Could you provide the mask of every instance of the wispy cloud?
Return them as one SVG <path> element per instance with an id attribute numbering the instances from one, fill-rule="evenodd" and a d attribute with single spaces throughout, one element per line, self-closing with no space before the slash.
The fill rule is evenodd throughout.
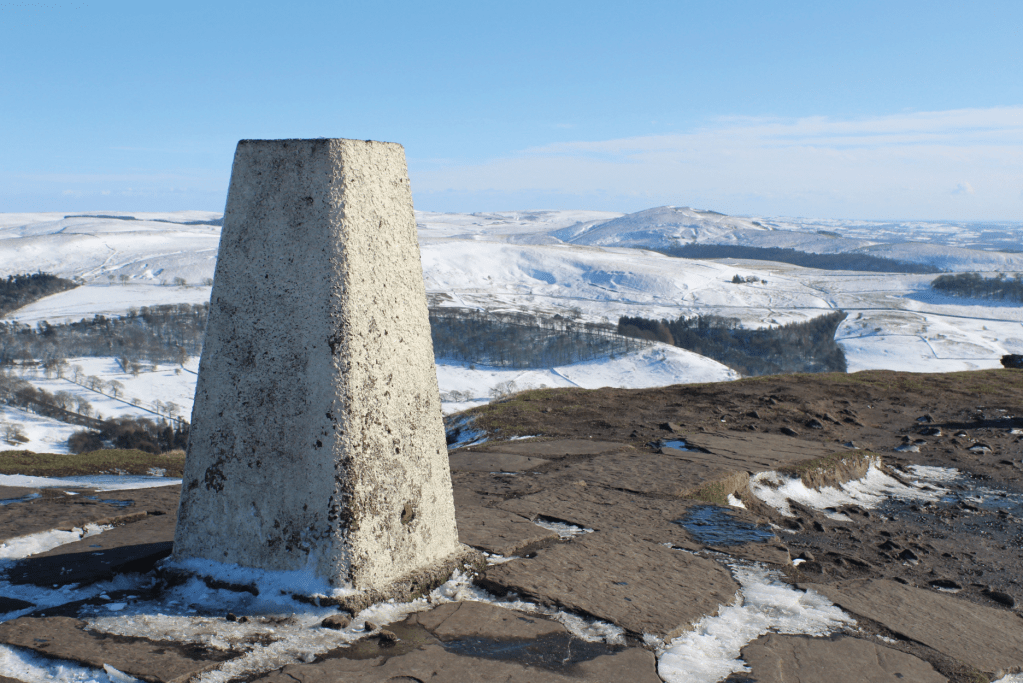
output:
<path id="1" fill-rule="evenodd" d="M 1023 183 L 1023 107 L 905 113 L 870 118 L 840 119 L 817 117 L 790 120 L 739 118 L 720 119 L 700 128 L 678 134 L 562 143 L 536 147 L 480 164 L 453 163 L 414 174 L 413 187 L 424 196 L 448 194 L 471 197 L 473 193 L 524 196 L 531 192 L 568 197 L 598 195 L 617 198 L 623 205 L 686 204 L 734 212 L 847 217 L 1018 218 L 1020 213 L 1019 188 Z M 963 195 L 973 198 L 968 207 L 961 202 Z"/>

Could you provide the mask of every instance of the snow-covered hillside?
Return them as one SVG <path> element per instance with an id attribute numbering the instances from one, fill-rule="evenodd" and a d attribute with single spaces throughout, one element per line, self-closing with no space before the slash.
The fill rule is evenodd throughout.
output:
<path id="1" fill-rule="evenodd" d="M 933 264 L 950 270 L 1023 271 L 1023 255 L 970 249 L 968 240 L 951 241 L 946 224 L 910 223 L 902 235 L 887 223 L 881 240 L 866 240 L 864 222 L 851 222 L 847 237 L 841 222 L 827 221 L 824 235 L 819 223 L 794 219 L 738 218 L 705 211 L 662 207 L 628 215 L 585 211 L 506 212 L 482 214 L 417 213 L 425 281 L 432 304 L 493 310 L 555 313 L 594 322 L 615 322 L 622 314 L 664 319 L 700 313 L 735 317 L 752 327 L 804 320 L 838 308 L 851 314 L 837 332 L 852 371 L 873 368 L 937 372 L 997 366 L 1002 353 L 1023 353 L 1023 307 L 953 298 L 934 293 L 929 284 L 933 276 L 814 270 L 780 263 L 726 259 L 700 261 L 674 258 L 649 250 L 683 242 L 783 247 L 818 253 L 857 252 Z M 0 276 L 40 271 L 78 279 L 83 286 L 44 298 L 7 317 L 28 324 L 76 320 L 97 314 L 120 315 L 133 308 L 158 304 L 199 303 L 208 300 L 219 239 L 219 214 L 204 212 L 73 217 L 56 214 L 0 214 Z M 442 393 L 453 398 L 444 405 L 447 412 L 475 404 L 508 387 L 603 386 L 639 387 L 730 379 L 735 373 L 714 361 L 677 349 L 660 345 L 625 358 L 531 371 L 438 365 Z M 164 368 L 137 378 L 126 376 L 112 359 L 79 359 L 89 374 L 120 381 L 142 405 L 95 396 L 89 399 L 103 415 L 144 414 L 156 400 L 175 403 L 188 416 L 195 375 Z M 989 242 L 997 241 L 990 224 L 974 233 Z M 52 392 L 55 379 L 25 377 Z M 912 241 L 934 235 L 946 237 L 922 245 Z M 732 283 L 735 274 L 760 282 Z M 53 451 L 52 440 L 39 439 L 39 446 Z M 1019 225 L 1004 226 L 1011 236 Z M 24 418 L 25 427 L 39 420 Z"/>
<path id="2" fill-rule="evenodd" d="M 583 245 L 631 247 L 662 250 L 690 243 L 788 249 L 811 253 L 830 254 L 863 254 L 875 257 L 928 265 L 951 271 L 1023 270 L 1023 254 L 971 248 L 969 239 L 951 239 L 952 230 L 945 224 L 939 229 L 926 222 L 907 223 L 901 231 L 893 224 L 869 224 L 854 222 L 846 235 L 841 221 L 829 221 L 826 229 L 812 222 L 784 221 L 735 217 L 683 207 L 658 207 L 600 222 L 582 222 L 549 233 L 560 241 Z M 1013 237 L 1023 236 L 1019 225 L 1002 224 L 1008 239 L 1000 240 L 993 237 L 993 224 L 985 224 L 986 229 L 974 231 L 978 246 L 990 243 L 1011 244 Z M 873 234 L 866 228 L 871 225 L 876 228 Z"/>

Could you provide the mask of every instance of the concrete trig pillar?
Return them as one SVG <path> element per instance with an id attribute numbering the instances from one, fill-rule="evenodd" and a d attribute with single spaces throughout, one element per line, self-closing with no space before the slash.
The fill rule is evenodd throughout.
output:
<path id="1" fill-rule="evenodd" d="M 240 141 L 235 155 L 196 391 L 172 563 L 196 569 L 208 562 L 299 574 L 332 589 L 352 589 L 377 597 L 400 596 L 442 581 L 458 563 L 478 558 L 457 540 L 450 475 L 412 201 L 403 148 L 399 144 L 339 139 Z"/>

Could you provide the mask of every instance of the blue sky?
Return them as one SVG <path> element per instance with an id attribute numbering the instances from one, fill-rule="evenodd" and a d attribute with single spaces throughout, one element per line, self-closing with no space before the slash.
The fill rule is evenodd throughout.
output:
<path id="1" fill-rule="evenodd" d="M 0 211 L 102 211 L 222 210 L 235 143 L 242 138 L 341 137 L 395 141 L 405 145 L 417 208 L 440 211 L 585 208 L 627 212 L 669 203 L 741 214 L 896 219 L 1022 219 L 1023 197 L 1023 2 L 714 2 L 700 0 L 612 3 L 548 0 L 544 2 L 254 2 L 0 2 Z"/>

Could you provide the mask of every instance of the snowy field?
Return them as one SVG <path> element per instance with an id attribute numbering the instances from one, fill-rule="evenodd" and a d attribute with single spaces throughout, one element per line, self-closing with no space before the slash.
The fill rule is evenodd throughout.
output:
<path id="1" fill-rule="evenodd" d="M 1003 353 L 1023 353 L 1023 307 L 949 298 L 930 290 L 932 276 L 822 271 L 759 261 L 673 259 L 648 250 L 685 240 L 711 244 L 790 247 L 825 253 L 859 252 L 937 265 L 955 271 L 1023 271 L 1023 256 L 988 250 L 1017 241 L 1023 230 L 1019 224 L 964 226 L 934 223 L 902 224 L 732 217 L 668 207 L 626 216 L 600 212 L 511 212 L 495 214 L 417 214 L 426 286 L 433 304 L 568 315 L 595 322 L 614 322 L 623 314 L 662 318 L 701 313 L 736 317 L 753 327 L 808 319 L 840 307 L 850 315 L 837 332 L 852 371 L 876 368 L 935 372 L 994 367 Z M 199 303 L 209 298 L 219 236 L 218 213 L 185 212 L 111 217 L 66 218 L 61 214 L 0 214 L 0 276 L 41 270 L 82 280 L 81 288 L 42 299 L 9 317 L 27 324 L 122 314 L 141 305 Z M 622 634 L 613 626 L 522 602 L 504 603 L 457 575 L 425 601 L 371 606 L 341 632 L 310 628 L 326 611 L 268 591 L 258 597 L 210 589 L 196 580 L 173 589 L 159 602 L 103 597 L 115 591 L 144 591 L 148 579 L 132 576 L 76 589 L 75 598 L 98 596 L 108 602 L 86 618 L 91 628 L 108 633 L 206 643 L 217 637 L 230 644 L 255 638 L 266 625 L 195 616 L 196 607 L 224 611 L 295 614 L 294 622 L 276 629 L 281 639 L 203 677 L 210 682 L 283 664 L 358 639 L 366 618 L 383 625 L 447 600 L 481 600 L 557 618 L 582 639 L 615 642 Z M 673 642 L 655 642 L 661 675 L 668 681 L 715 681 L 744 668 L 738 649 L 763 632 L 826 634 L 848 625 L 851 618 L 818 594 L 797 592 L 757 565 L 732 564 L 729 569 L 741 585 L 740 600 Z M 455 363 L 437 364 L 445 413 L 484 403 L 500 392 L 543 387 L 644 387 L 734 379 L 736 374 L 717 362 L 674 347 L 656 345 L 624 357 L 535 370 L 514 370 Z M 36 387 L 85 399 L 102 416 L 190 416 L 198 361 L 142 368 L 136 375 L 125 373 L 114 358 L 75 358 L 68 365 L 82 368 L 77 382 L 29 368 L 17 371 Z M 900 486 L 872 469 L 869 477 L 838 489 L 809 492 L 771 472 L 753 486 L 764 503 L 784 507 L 788 497 L 818 508 L 849 500 L 868 507 Z M 120 683 L 129 679 L 115 670 L 90 670 L 0 645 L 0 668 L 24 680 Z M 68 435 L 80 428 L 0 405 L 0 422 L 19 424 L 27 439 L 19 448 L 63 453 Z M 102 526 L 30 536 L 0 549 L 0 563 L 106 531 Z M 4 593 L 42 606 L 67 602 L 70 588 L 50 589 L 4 585 Z M 52 480 L 45 485 L 116 487 L 174 483 L 152 477 L 118 481 Z M 934 495 L 951 474 L 932 472 L 925 497 Z M 2 486 L 40 486 L 42 481 L 0 476 Z M 767 281 L 734 285 L 735 274 Z M 100 378 L 104 384 L 89 389 L 89 376 Z"/>
<path id="2" fill-rule="evenodd" d="M 587 211 L 529 211 L 476 214 L 417 213 L 426 288 L 433 305 L 567 315 L 593 322 L 615 322 L 622 314 L 664 319 L 701 313 L 735 317 L 751 328 L 805 320 L 838 308 L 850 313 L 836 335 L 846 354 L 850 370 L 883 369 L 940 372 L 998 367 L 1001 354 L 1023 352 L 1023 306 L 955 298 L 936 293 L 928 286 L 934 276 L 820 270 L 764 261 L 675 259 L 649 250 L 686 242 L 791 248 L 820 253 L 863 253 L 935 265 L 952 271 L 1023 272 L 1023 255 L 990 250 L 1019 240 L 1023 223 L 963 224 L 924 222 L 893 223 L 735 217 L 683 208 L 662 207 L 628 215 Z M 0 276 L 41 270 L 84 282 L 79 288 L 44 298 L 7 316 L 21 323 L 62 322 L 97 315 L 122 315 L 132 308 L 158 304 L 199 303 L 208 300 L 218 247 L 220 214 L 206 212 L 65 217 L 61 214 L 0 214 Z M 542 387 L 642 387 L 733 379 L 737 375 L 717 362 L 677 348 L 660 345 L 626 357 L 534 370 L 512 370 L 453 363 L 437 365 L 445 413 L 485 403 L 497 392 Z M 133 415 L 155 417 L 169 413 L 190 416 L 197 358 L 180 367 L 145 368 L 137 377 L 124 373 L 113 358 L 81 358 L 68 361 L 102 380 L 121 384 L 119 396 L 30 370 L 23 377 L 38 387 L 84 397 L 103 416 Z M 59 452 L 73 427 L 18 411 L 3 409 L 0 421 L 20 423 L 29 441 L 21 447 Z M 732 283 L 735 274 L 767 282 Z"/>

